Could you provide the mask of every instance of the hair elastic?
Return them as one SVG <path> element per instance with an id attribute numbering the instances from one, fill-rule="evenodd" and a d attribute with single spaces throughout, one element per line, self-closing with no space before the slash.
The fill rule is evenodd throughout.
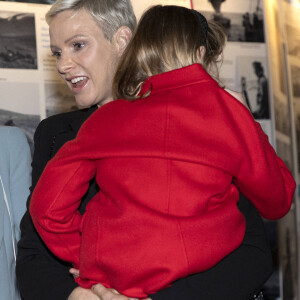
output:
<path id="1" fill-rule="evenodd" d="M 191 10 L 192 12 L 197 18 L 200 23 L 200 25 L 205 37 L 205 41 L 206 40 L 208 32 L 208 26 L 209 28 L 206 18 L 198 11 L 193 9 Z"/>

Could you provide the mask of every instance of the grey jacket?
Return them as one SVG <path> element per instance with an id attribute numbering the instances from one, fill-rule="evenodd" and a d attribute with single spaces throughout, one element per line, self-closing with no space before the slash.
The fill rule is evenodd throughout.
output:
<path id="1" fill-rule="evenodd" d="M 16 244 L 20 237 L 20 229 L 19 227 L 20 221 L 26 209 L 26 201 L 29 194 L 29 188 L 31 181 L 31 156 L 28 142 L 24 134 L 20 129 L 13 127 L 0 126 L 0 271 L 0 300 L 15 300 L 20 299 L 16 286 L 15 266 Z"/>

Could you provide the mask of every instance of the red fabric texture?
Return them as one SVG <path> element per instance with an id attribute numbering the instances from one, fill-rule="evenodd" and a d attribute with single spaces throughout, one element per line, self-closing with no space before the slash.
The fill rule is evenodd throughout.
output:
<path id="1" fill-rule="evenodd" d="M 259 124 L 255 122 L 248 109 L 219 86 L 198 63 L 181 69 L 153 76 L 144 84 L 143 91 L 152 90 L 149 97 L 135 101 L 116 100 L 100 108 L 84 123 L 75 140 L 68 142 L 48 164 L 33 193 L 30 208 L 33 221 L 39 233 L 52 252 L 63 260 L 69 261 L 80 270 L 80 276 L 77 280 L 80 285 L 87 288 L 99 282 L 128 296 L 142 298 L 167 286 L 174 280 L 212 267 L 241 244 L 245 230 L 245 221 L 236 204 L 239 198 L 238 189 L 255 205 L 263 217 L 270 219 L 279 219 L 289 211 L 295 189 L 295 182 L 290 172 L 269 143 Z M 86 191 L 90 180 L 94 175 L 101 191 L 90 201 L 83 217 L 77 211 L 81 198 Z"/>

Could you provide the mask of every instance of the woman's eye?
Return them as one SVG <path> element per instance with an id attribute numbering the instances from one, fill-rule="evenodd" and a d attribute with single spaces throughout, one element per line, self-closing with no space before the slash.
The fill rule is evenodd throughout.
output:
<path id="1" fill-rule="evenodd" d="M 59 51 L 54 51 L 52 52 L 52 56 L 53 56 L 57 58 L 59 58 L 61 56 L 61 52 Z"/>
<path id="2" fill-rule="evenodd" d="M 73 44 L 73 47 L 76 49 L 74 50 L 79 50 L 84 47 L 84 43 L 76 42 Z"/>

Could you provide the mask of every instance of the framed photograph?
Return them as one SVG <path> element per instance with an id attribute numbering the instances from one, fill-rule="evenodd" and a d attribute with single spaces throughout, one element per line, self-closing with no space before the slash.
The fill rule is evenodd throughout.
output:
<path id="1" fill-rule="evenodd" d="M 25 13 L 0 11 L 0 68 L 27 69 L 37 69 L 37 51 L 36 40 L 35 21 L 35 17 L 33 13 Z"/>
<path id="2" fill-rule="evenodd" d="M 198 10 L 205 15 L 208 20 L 214 20 L 225 28 L 228 36 L 228 41 L 233 42 L 246 42 L 263 43 L 265 42 L 264 29 L 264 22 L 263 3 L 256 0 L 242 0 L 244 1 L 236 0 L 193 0 L 192 3 L 194 9 Z"/>
<path id="3" fill-rule="evenodd" d="M 44 4 L 52 4 L 57 0 L 24 0 L 20 1 L 6 0 L 2 0 L 0 1 L 12 2 L 16 2 L 29 3 Z"/>
<path id="4" fill-rule="evenodd" d="M 30 146 L 31 151 L 33 154 L 33 138 L 35 130 L 40 121 L 39 107 L 39 87 L 36 83 L 20 82 L 0 82 L 0 88 L 1 92 L 0 103 L 0 125 L 9 126 L 14 126 L 18 127 L 23 130 L 26 136 Z M 17 92 L 22 90 L 22 93 Z"/>
<path id="5" fill-rule="evenodd" d="M 48 117 L 52 115 L 66 112 L 76 110 L 78 109 L 74 96 L 70 90 L 66 85 L 65 83 L 57 82 L 46 82 L 45 85 L 46 110 L 46 117 Z"/>
<path id="6" fill-rule="evenodd" d="M 262 57 L 255 57 L 241 56 L 237 57 L 238 65 L 238 75 L 240 82 L 241 91 L 254 118 L 258 120 L 261 119 L 270 119 L 270 112 L 269 89 L 269 84 L 267 71 L 268 71 L 267 65 L 266 58 Z"/>

